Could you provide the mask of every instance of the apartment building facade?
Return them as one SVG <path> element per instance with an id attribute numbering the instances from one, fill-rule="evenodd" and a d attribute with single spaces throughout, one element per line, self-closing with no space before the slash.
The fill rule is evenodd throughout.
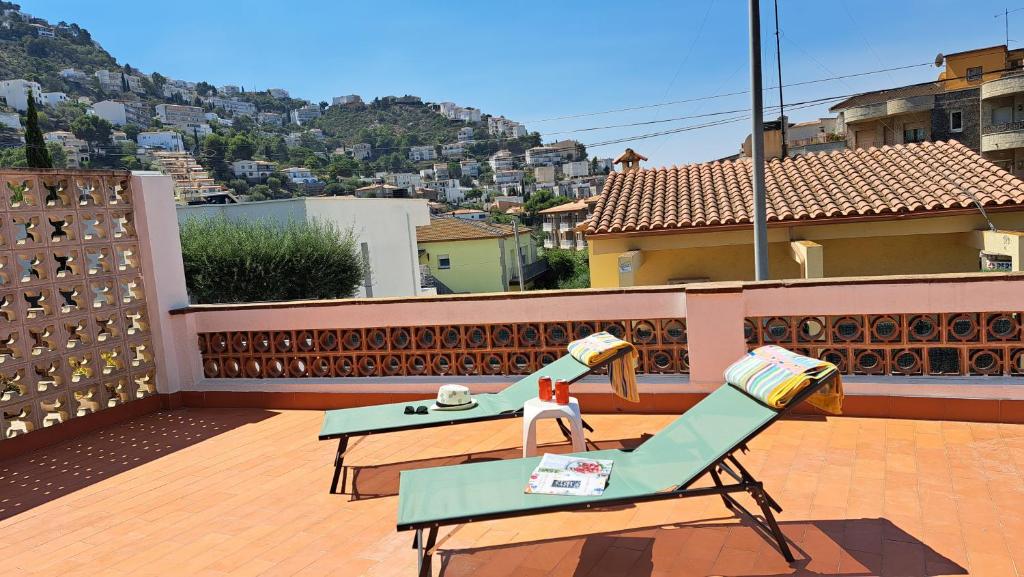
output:
<path id="1" fill-rule="evenodd" d="M 106 120 L 117 127 L 131 124 L 143 127 L 149 127 L 154 111 L 145 103 L 136 101 L 125 101 L 105 100 L 92 104 L 91 109 L 93 114 Z"/>
<path id="2" fill-rule="evenodd" d="M 203 124 L 205 119 L 203 109 L 199 107 L 194 106 L 171 104 L 158 104 L 155 108 L 157 118 L 164 124 L 186 128 L 190 128 L 194 125 Z"/>

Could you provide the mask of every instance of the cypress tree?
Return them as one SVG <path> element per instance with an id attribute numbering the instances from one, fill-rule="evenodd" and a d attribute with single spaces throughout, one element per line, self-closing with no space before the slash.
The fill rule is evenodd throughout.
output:
<path id="1" fill-rule="evenodd" d="M 34 97 L 30 89 L 28 94 L 27 103 L 27 113 L 25 138 L 26 142 L 26 158 L 28 167 L 33 168 L 52 168 L 52 162 L 41 130 L 39 126 Z"/>

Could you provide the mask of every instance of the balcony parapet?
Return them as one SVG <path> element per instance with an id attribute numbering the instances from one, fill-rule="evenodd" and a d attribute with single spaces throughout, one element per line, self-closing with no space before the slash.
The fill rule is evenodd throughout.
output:
<path id="1" fill-rule="evenodd" d="M 980 93 L 981 100 L 986 100 L 1003 96 L 1024 93 L 1024 74 L 1020 73 L 1014 73 L 995 80 L 988 81 L 981 86 Z"/>

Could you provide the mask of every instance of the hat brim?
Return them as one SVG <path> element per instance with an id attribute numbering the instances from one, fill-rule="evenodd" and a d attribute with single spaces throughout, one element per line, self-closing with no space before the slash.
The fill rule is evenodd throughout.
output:
<path id="1" fill-rule="evenodd" d="M 434 411 L 458 411 L 470 409 L 476 407 L 478 403 L 475 399 L 471 399 L 469 403 L 461 405 L 449 406 L 440 406 L 436 404 L 436 403 L 429 408 L 429 410 Z"/>

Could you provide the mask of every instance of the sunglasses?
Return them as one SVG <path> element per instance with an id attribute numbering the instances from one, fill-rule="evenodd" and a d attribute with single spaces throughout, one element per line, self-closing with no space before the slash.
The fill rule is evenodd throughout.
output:
<path id="1" fill-rule="evenodd" d="M 412 405 L 404 407 L 404 414 L 418 414 L 423 415 L 428 414 L 428 410 L 427 406 L 423 405 L 414 408 Z"/>

